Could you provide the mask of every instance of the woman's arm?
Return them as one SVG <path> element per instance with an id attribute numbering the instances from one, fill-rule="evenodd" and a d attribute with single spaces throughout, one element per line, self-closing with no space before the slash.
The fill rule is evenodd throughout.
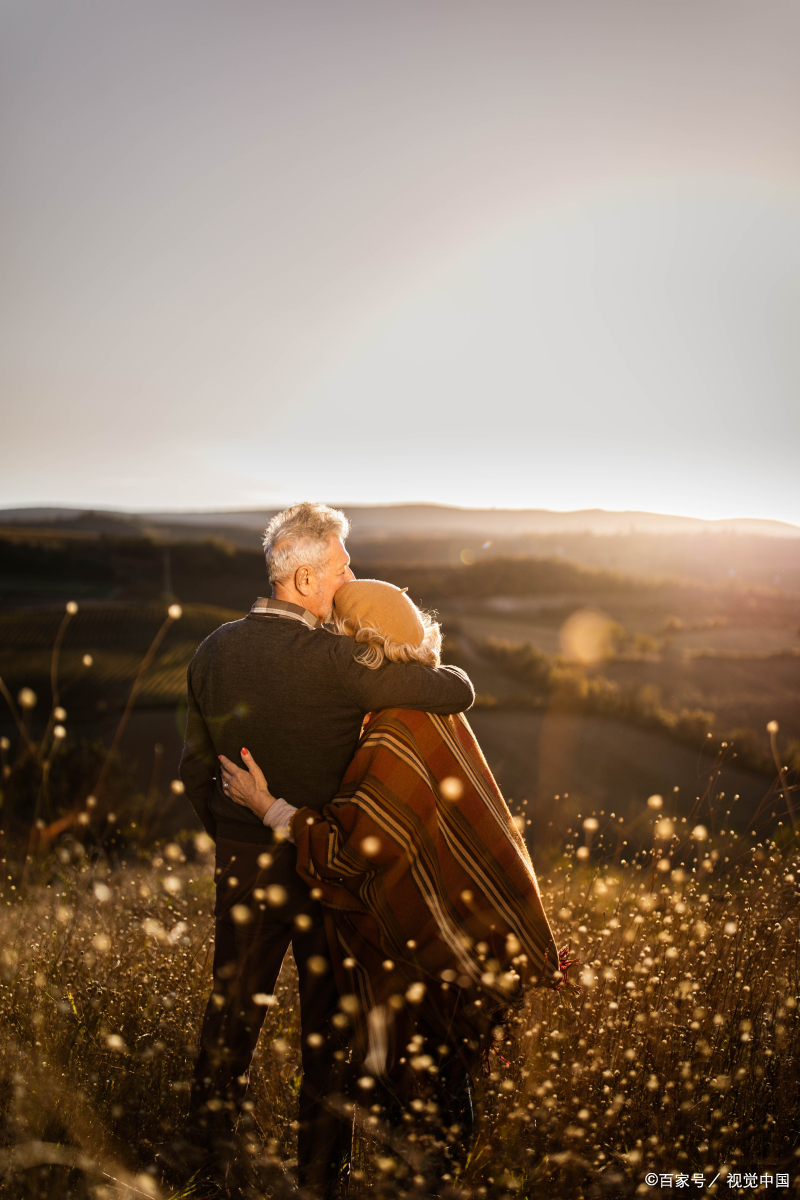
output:
<path id="1" fill-rule="evenodd" d="M 280 830 L 292 842 L 291 825 L 292 819 L 297 809 L 282 799 L 274 797 L 270 792 L 265 777 L 250 753 L 244 747 L 241 752 L 248 771 L 243 771 L 223 755 L 218 756 L 221 766 L 224 793 L 236 803 L 251 810 L 261 820 L 264 825 L 274 830 Z"/>
<path id="2" fill-rule="evenodd" d="M 355 656 L 362 648 L 353 638 L 339 636 L 333 648 L 342 683 L 349 696 L 364 712 L 381 710 L 387 708 L 407 708 L 447 715 L 466 711 L 474 702 L 475 694 L 470 679 L 460 668 L 448 665 L 436 668 L 419 663 L 402 663 L 384 662 L 380 668 L 371 670 L 357 661 Z"/>

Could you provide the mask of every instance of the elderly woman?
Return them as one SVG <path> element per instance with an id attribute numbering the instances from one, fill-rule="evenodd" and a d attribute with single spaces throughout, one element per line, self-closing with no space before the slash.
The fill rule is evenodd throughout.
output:
<path id="1" fill-rule="evenodd" d="M 371 1105 L 377 1096 L 391 1125 L 397 1128 L 407 1109 L 438 1108 L 453 1140 L 472 1126 L 471 1078 L 481 1053 L 491 1047 L 493 1031 L 507 1007 L 520 999 L 527 984 L 558 988 L 566 982 L 567 951 L 558 954 L 527 849 L 465 718 L 390 708 L 370 715 L 337 795 L 321 814 L 272 795 L 264 776 L 245 747 L 241 750 L 246 771 L 222 757 L 223 781 L 229 795 L 297 844 L 297 870 L 325 906 L 330 948 L 343 1011 L 352 1026 L 353 1054 L 363 1099 Z M 380 581 L 360 580 L 345 584 L 336 594 L 334 615 L 337 631 L 363 644 L 360 661 L 378 672 L 386 660 L 440 664 L 440 627 L 399 589 Z"/>

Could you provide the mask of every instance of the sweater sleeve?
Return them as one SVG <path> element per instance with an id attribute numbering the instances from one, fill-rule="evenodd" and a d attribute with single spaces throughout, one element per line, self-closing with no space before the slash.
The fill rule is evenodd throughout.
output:
<path id="1" fill-rule="evenodd" d="M 187 672 L 187 695 L 188 701 L 187 722 L 184 746 L 179 769 L 180 778 L 184 785 L 186 795 L 206 831 L 212 838 L 216 838 L 216 823 L 210 807 L 210 801 L 214 791 L 217 765 L 215 750 L 208 729 L 198 706 L 193 687 L 191 663 Z"/>
<path id="2" fill-rule="evenodd" d="M 292 830 L 292 820 L 298 809 L 283 799 L 277 798 L 267 811 L 262 820 L 264 826 L 273 830 L 283 830 L 288 841 L 294 843 L 295 839 Z"/>
<path id="3" fill-rule="evenodd" d="M 466 673 L 456 666 L 432 667 L 417 663 L 394 663 L 386 661 L 377 669 L 371 669 L 356 661 L 355 654 L 360 647 L 351 639 L 343 636 L 337 651 L 340 656 L 344 686 L 350 696 L 364 713 L 390 707 L 400 707 L 446 715 L 464 712 L 473 704 L 475 697 L 474 689 Z"/>

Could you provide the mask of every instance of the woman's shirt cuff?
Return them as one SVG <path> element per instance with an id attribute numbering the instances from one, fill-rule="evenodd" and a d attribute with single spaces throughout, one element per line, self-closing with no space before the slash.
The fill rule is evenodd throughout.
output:
<path id="1" fill-rule="evenodd" d="M 284 831 L 288 840 L 294 842 L 291 830 L 291 822 L 294 814 L 299 810 L 283 799 L 276 799 L 264 815 L 263 820 L 264 826 L 276 830 L 280 829 Z"/>

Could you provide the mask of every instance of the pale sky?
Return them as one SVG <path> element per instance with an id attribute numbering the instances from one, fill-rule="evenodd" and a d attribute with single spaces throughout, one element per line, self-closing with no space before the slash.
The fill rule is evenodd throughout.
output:
<path id="1" fill-rule="evenodd" d="M 2 461 L 0 504 L 61 504 L 143 509 L 266 506 L 305 497 L 340 502 L 435 501 L 471 505 L 654 510 L 707 517 L 762 516 L 800 522 L 797 458 L 800 430 L 800 5 L 779 0 L 511 0 L 293 1 L 247 0 L 4 0 L 0 16 L 2 162 Z"/>

